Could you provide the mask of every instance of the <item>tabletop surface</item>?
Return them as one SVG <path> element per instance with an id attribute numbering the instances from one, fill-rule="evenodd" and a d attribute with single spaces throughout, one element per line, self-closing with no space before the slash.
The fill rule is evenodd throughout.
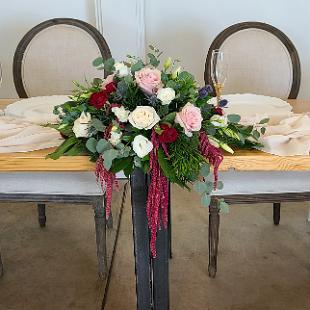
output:
<path id="1" fill-rule="evenodd" d="M 0 154 L 0 171 L 4 172 L 13 171 L 94 171 L 94 163 L 90 162 L 88 156 L 73 156 L 75 157 L 64 156 L 57 160 L 45 159 L 46 155 L 52 152 L 55 149 L 46 149 L 24 153 L 12 153 Z M 235 170 L 252 171 L 258 170 L 265 171 L 271 170 L 296 171 L 303 171 L 310 170 L 310 156 L 277 156 L 255 150 L 237 150 L 234 155 L 226 154 L 219 170 L 237 169 Z M 289 100 L 295 113 L 310 111 L 310 100 Z M 0 99 L 0 109 L 3 109 L 7 105 L 18 99 Z"/>

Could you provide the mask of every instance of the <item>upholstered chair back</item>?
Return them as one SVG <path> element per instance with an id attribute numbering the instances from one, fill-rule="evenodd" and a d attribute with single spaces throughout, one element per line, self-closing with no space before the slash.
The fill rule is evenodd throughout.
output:
<path id="1" fill-rule="evenodd" d="M 83 83 L 90 81 L 95 77 L 103 77 L 104 72 L 99 70 L 92 66 L 92 61 L 97 57 L 101 56 L 105 59 L 110 57 L 111 55 L 108 45 L 100 33 L 92 26 L 82 21 L 65 18 L 48 20 L 42 23 L 32 29 L 23 37 L 16 50 L 14 58 L 14 81 L 17 92 L 20 97 L 28 97 L 44 95 L 69 95 L 74 87 L 72 83 L 73 80 Z"/>
<path id="2" fill-rule="evenodd" d="M 226 29 L 217 36 L 210 47 L 206 62 L 205 73 L 205 79 L 206 83 L 211 83 L 211 60 L 212 50 L 219 49 L 224 52 L 228 62 L 228 67 L 227 80 L 223 90 L 223 94 L 244 93 L 250 93 L 273 96 L 285 99 L 292 99 L 297 97 L 299 91 L 300 81 L 300 63 L 297 51 L 290 39 L 282 32 L 276 28 L 267 24 L 255 22 L 246 22 L 234 25 Z"/>

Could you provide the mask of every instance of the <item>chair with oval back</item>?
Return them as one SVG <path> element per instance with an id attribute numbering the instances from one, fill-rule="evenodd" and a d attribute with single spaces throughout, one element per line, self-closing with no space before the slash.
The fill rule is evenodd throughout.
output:
<path id="1" fill-rule="evenodd" d="M 209 49 L 206 61 L 204 77 L 206 84 L 212 84 L 211 73 L 211 59 L 212 51 L 219 49 L 228 55 L 229 66 L 224 90 L 224 94 L 241 93 L 251 93 L 279 97 L 285 99 L 295 99 L 299 91 L 301 75 L 299 56 L 296 49 L 291 41 L 282 31 L 268 24 L 257 22 L 244 22 L 230 26 L 219 34 L 214 40 Z M 273 216 L 274 224 L 278 226 L 280 219 L 280 203 L 282 199 L 291 193 L 298 193 L 307 192 L 305 185 L 310 182 L 310 173 L 290 173 L 240 172 L 231 171 L 219 174 L 224 183 L 224 189 L 215 193 L 213 198 L 224 197 L 229 203 L 254 203 L 274 201 L 273 206 Z M 218 210 L 211 205 L 209 220 L 209 274 L 212 278 L 216 275 L 219 220 Z M 285 180 L 292 178 L 301 180 L 305 183 L 299 182 L 295 185 Z M 269 195 L 269 200 L 264 199 L 265 194 Z"/>
<path id="2" fill-rule="evenodd" d="M 19 96 L 23 98 L 35 96 L 58 95 L 69 95 L 73 87 L 72 80 L 83 82 L 98 77 L 99 71 L 92 67 L 92 61 L 101 55 L 104 59 L 111 57 L 110 50 L 105 40 L 96 28 L 85 22 L 69 18 L 58 18 L 43 22 L 32 29 L 24 36 L 17 47 L 14 57 L 13 71 L 15 87 Z M 103 198 L 103 194 L 96 182 L 94 173 L 83 172 L 75 173 L 53 173 L 41 172 L 39 173 L 1 173 L 0 178 L 6 181 L 1 187 L 0 199 L 14 201 L 29 201 L 38 202 L 39 220 L 40 226 L 44 227 L 46 222 L 45 209 L 45 202 L 85 202 L 90 203 L 94 206 L 98 261 L 99 265 L 99 273 L 102 277 L 107 271 L 105 236 L 105 222 Z M 0 258 L 0 277 L 3 271 Z"/>

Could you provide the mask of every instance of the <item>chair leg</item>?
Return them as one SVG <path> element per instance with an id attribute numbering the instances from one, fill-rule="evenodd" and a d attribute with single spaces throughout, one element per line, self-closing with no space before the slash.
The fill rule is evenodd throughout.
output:
<path id="1" fill-rule="evenodd" d="M 107 261 L 106 238 L 106 224 L 105 209 L 104 204 L 102 199 L 97 200 L 94 205 L 95 221 L 96 238 L 97 250 L 98 266 L 99 270 L 99 276 L 101 279 L 105 279 L 107 275 L 108 268 L 107 267 Z"/>
<path id="2" fill-rule="evenodd" d="M 209 277 L 214 278 L 215 278 L 217 270 L 217 261 L 218 251 L 219 235 L 219 231 L 220 219 L 219 210 L 216 204 L 212 202 L 211 201 L 211 205 L 209 207 L 209 264 L 208 269 Z"/>
<path id="3" fill-rule="evenodd" d="M 273 217 L 274 225 L 279 225 L 280 221 L 280 215 L 281 203 L 273 203 Z"/>
<path id="4" fill-rule="evenodd" d="M 172 219 L 171 202 L 171 185 L 169 181 L 169 195 L 168 218 L 168 244 L 169 254 L 169 258 L 172 259 Z"/>
<path id="5" fill-rule="evenodd" d="M 37 205 L 38 211 L 38 219 L 40 227 L 42 228 L 46 226 L 46 211 L 45 204 L 39 204 Z"/>
<path id="6" fill-rule="evenodd" d="M 4 272 L 3 269 L 3 265 L 1 257 L 1 252 L 0 254 L 0 279 L 2 277 Z"/>

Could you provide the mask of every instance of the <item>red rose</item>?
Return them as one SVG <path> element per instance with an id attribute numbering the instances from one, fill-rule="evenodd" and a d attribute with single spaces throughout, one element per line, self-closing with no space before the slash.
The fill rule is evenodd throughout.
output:
<path id="1" fill-rule="evenodd" d="M 116 84 L 113 82 L 109 82 L 111 83 L 108 83 L 105 87 L 106 92 L 109 94 L 115 91 L 116 89 Z"/>
<path id="2" fill-rule="evenodd" d="M 108 93 L 104 90 L 96 93 L 94 93 L 92 94 L 89 101 L 91 102 L 89 103 L 95 107 L 95 108 L 99 109 L 103 107 L 107 101 L 108 99 Z"/>
<path id="3" fill-rule="evenodd" d="M 174 142 L 178 138 L 179 134 L 175 128 L 174 127 L 170 127 L 166 124 L 161 124 L 160 127 L 163 131 L 159 137 L 159 141 L 162 143 L 170 143 Z"/>
<path id="4" fill-rule="evenodd" d="M 225 115 L 224 114 L 223 109 L 219 107 L 216 107 L 215 110 L 215 114 L 217 114 L 221 116 Z"/>

